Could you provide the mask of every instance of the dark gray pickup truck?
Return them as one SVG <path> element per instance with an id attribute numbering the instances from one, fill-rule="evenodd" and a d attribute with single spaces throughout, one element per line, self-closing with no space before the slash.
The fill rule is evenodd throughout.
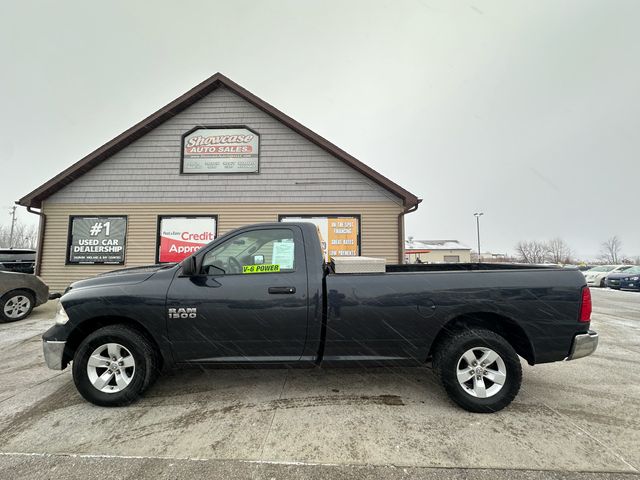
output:
<path id="1" fill-rule="evenodd" d="M 431 362 L 451 399 L 468 411 L 493 412 L 506 407 L 518 393 L 522 377 L 520 357 L 533 364 L 580 358 L 596 350 L 598 335 L 590 330 L 591 298 L 582 273 L 576 270 L 514 265 L 462 264 L 434 265 L 387 265 L 385 273 L 337 274 L 323 259 L 315 225 L 307 223 L 275 223 L 249 226 L 225 234 L 180 263 L 125 269 L 74 283 L 61 298 L 55 325 L 43 335 L 45 360 L 50 368 L 63 369 L 73 360 L 73 378 L 80 393 L 89 401 L 102 406 L 125 405 L 137 399 L 163 368 L 192 364 L 236 365 L 241 364 L 320 366 L 422 365 Z"/>

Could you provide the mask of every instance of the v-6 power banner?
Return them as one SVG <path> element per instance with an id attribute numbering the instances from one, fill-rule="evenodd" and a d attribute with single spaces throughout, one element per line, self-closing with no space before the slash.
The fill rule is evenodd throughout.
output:
<path id="1" fill-rule="evenodd" d="M 162 263 L 171 262 L 179 262 L 216 238 L 216 216 L 208 216 L 206 217 L 161 217 L 160 221 L 158 262 Z"/>

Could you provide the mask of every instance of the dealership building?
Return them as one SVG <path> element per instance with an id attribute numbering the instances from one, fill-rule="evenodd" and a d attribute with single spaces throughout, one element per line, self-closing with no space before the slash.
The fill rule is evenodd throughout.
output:
<path id="1" fill-rule="evenodd" d="M 404 215 L 417 209 L 420 199 L 224 76 L 216 74 L 74 164 L 16 202 L 41 217 L 36 271 L 54 292 L 61 291 L 74 281 L 117 268 L 178 261 L 225 232 L 250 223 L 305 220 L 315 223 L 321 236 L 326 256 L 360 255 L 384 258 L 388 263 L 402 263 L 404 259 Z"/>

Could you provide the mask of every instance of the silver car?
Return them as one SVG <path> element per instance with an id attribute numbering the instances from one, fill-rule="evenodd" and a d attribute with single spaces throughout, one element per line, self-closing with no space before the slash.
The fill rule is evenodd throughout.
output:
<path id="1" fill-rule="evenodd" d="M 0 322 L 8 322 L 21 320 L 27 317 L 34 308 L 47 302 L 49 295 L 49 288 L 35 275 L 14 272 L 0 271 Z"/>

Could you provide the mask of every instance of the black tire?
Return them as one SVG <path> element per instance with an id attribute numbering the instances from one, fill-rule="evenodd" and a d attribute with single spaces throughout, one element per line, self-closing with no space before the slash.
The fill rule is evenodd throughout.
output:
<path id="1" fill-rule="evenodd" d="M 29 316 L 33 309 L 35 304 L 35 300 L 34 296 L 31 292 L 24 290 L 14 290 L 7 293 L 0 298 L 0 323 L 5 323 L 22 320 Z M 10 316 L 5 313 L 5 306 L 10 302 L 14 302 L 17 297 L 25 298 L 29 305 L 20 310 L 17 316 Z"/>
<path id="2" fill-rule="evenodd" d="M 600 287 L 603 288 L 606 286 L 605 281 L 605 279 L 603 278 L 600 283 Z"/>
<path id="3" fill-rule="evenodd" d="M 519 358 L 512 346 L 501 336 L 491 331 L 482 329 L 472 329 L 453 334 L 441 342 L 434 353 L 433 362 L 433 368 L 440 379 L 450 399 L 467 411 L 478 413 L 492 413 L 501 410 L 510 404 L 516 396 L 520 388 L 522 379 L 522 370 Z M 476 348 L 488 348 L 497 353 L 504 363 L 506 370 L 506 378 L 498 392 L 486 398 L 480 398 L 471 394 L 458 382 L 457 375 L 459 362 L 467 363 L 461 360 L 464 353 Z M 469 379 L 471 386 L 475 384 L 473 376 Z M 483 385 L 494 384 L 489 381 L 485 383 L 483 377 Z"/>
<path id="4" fill-rule="evenodd" d="M 151 384 L 157 376 L 158 364 L 158 355 L 150 341 L 137 331 L 124 325 L 111 325 L 99 329 L 85 338 L 75 352 L 72 369 L 74 382 L 79 392 L 87 401 L 100 406 L 122 406 L 127 405 L 139 399 L 141 395 Z M 109 343 L 119 344 L 129 351 L 135 362 L 135 367 L 132 371 L 130 383 L 120 391 L 114 392 L 103 392 L 93 385 L 89 377 L 88 368 L 89 358 L 95 350 Z M 106 372 L 107 368 L 105 367 L 97 372 Z M 115 384 L 115 376 L 113 376 L 111 384 Z"/>

